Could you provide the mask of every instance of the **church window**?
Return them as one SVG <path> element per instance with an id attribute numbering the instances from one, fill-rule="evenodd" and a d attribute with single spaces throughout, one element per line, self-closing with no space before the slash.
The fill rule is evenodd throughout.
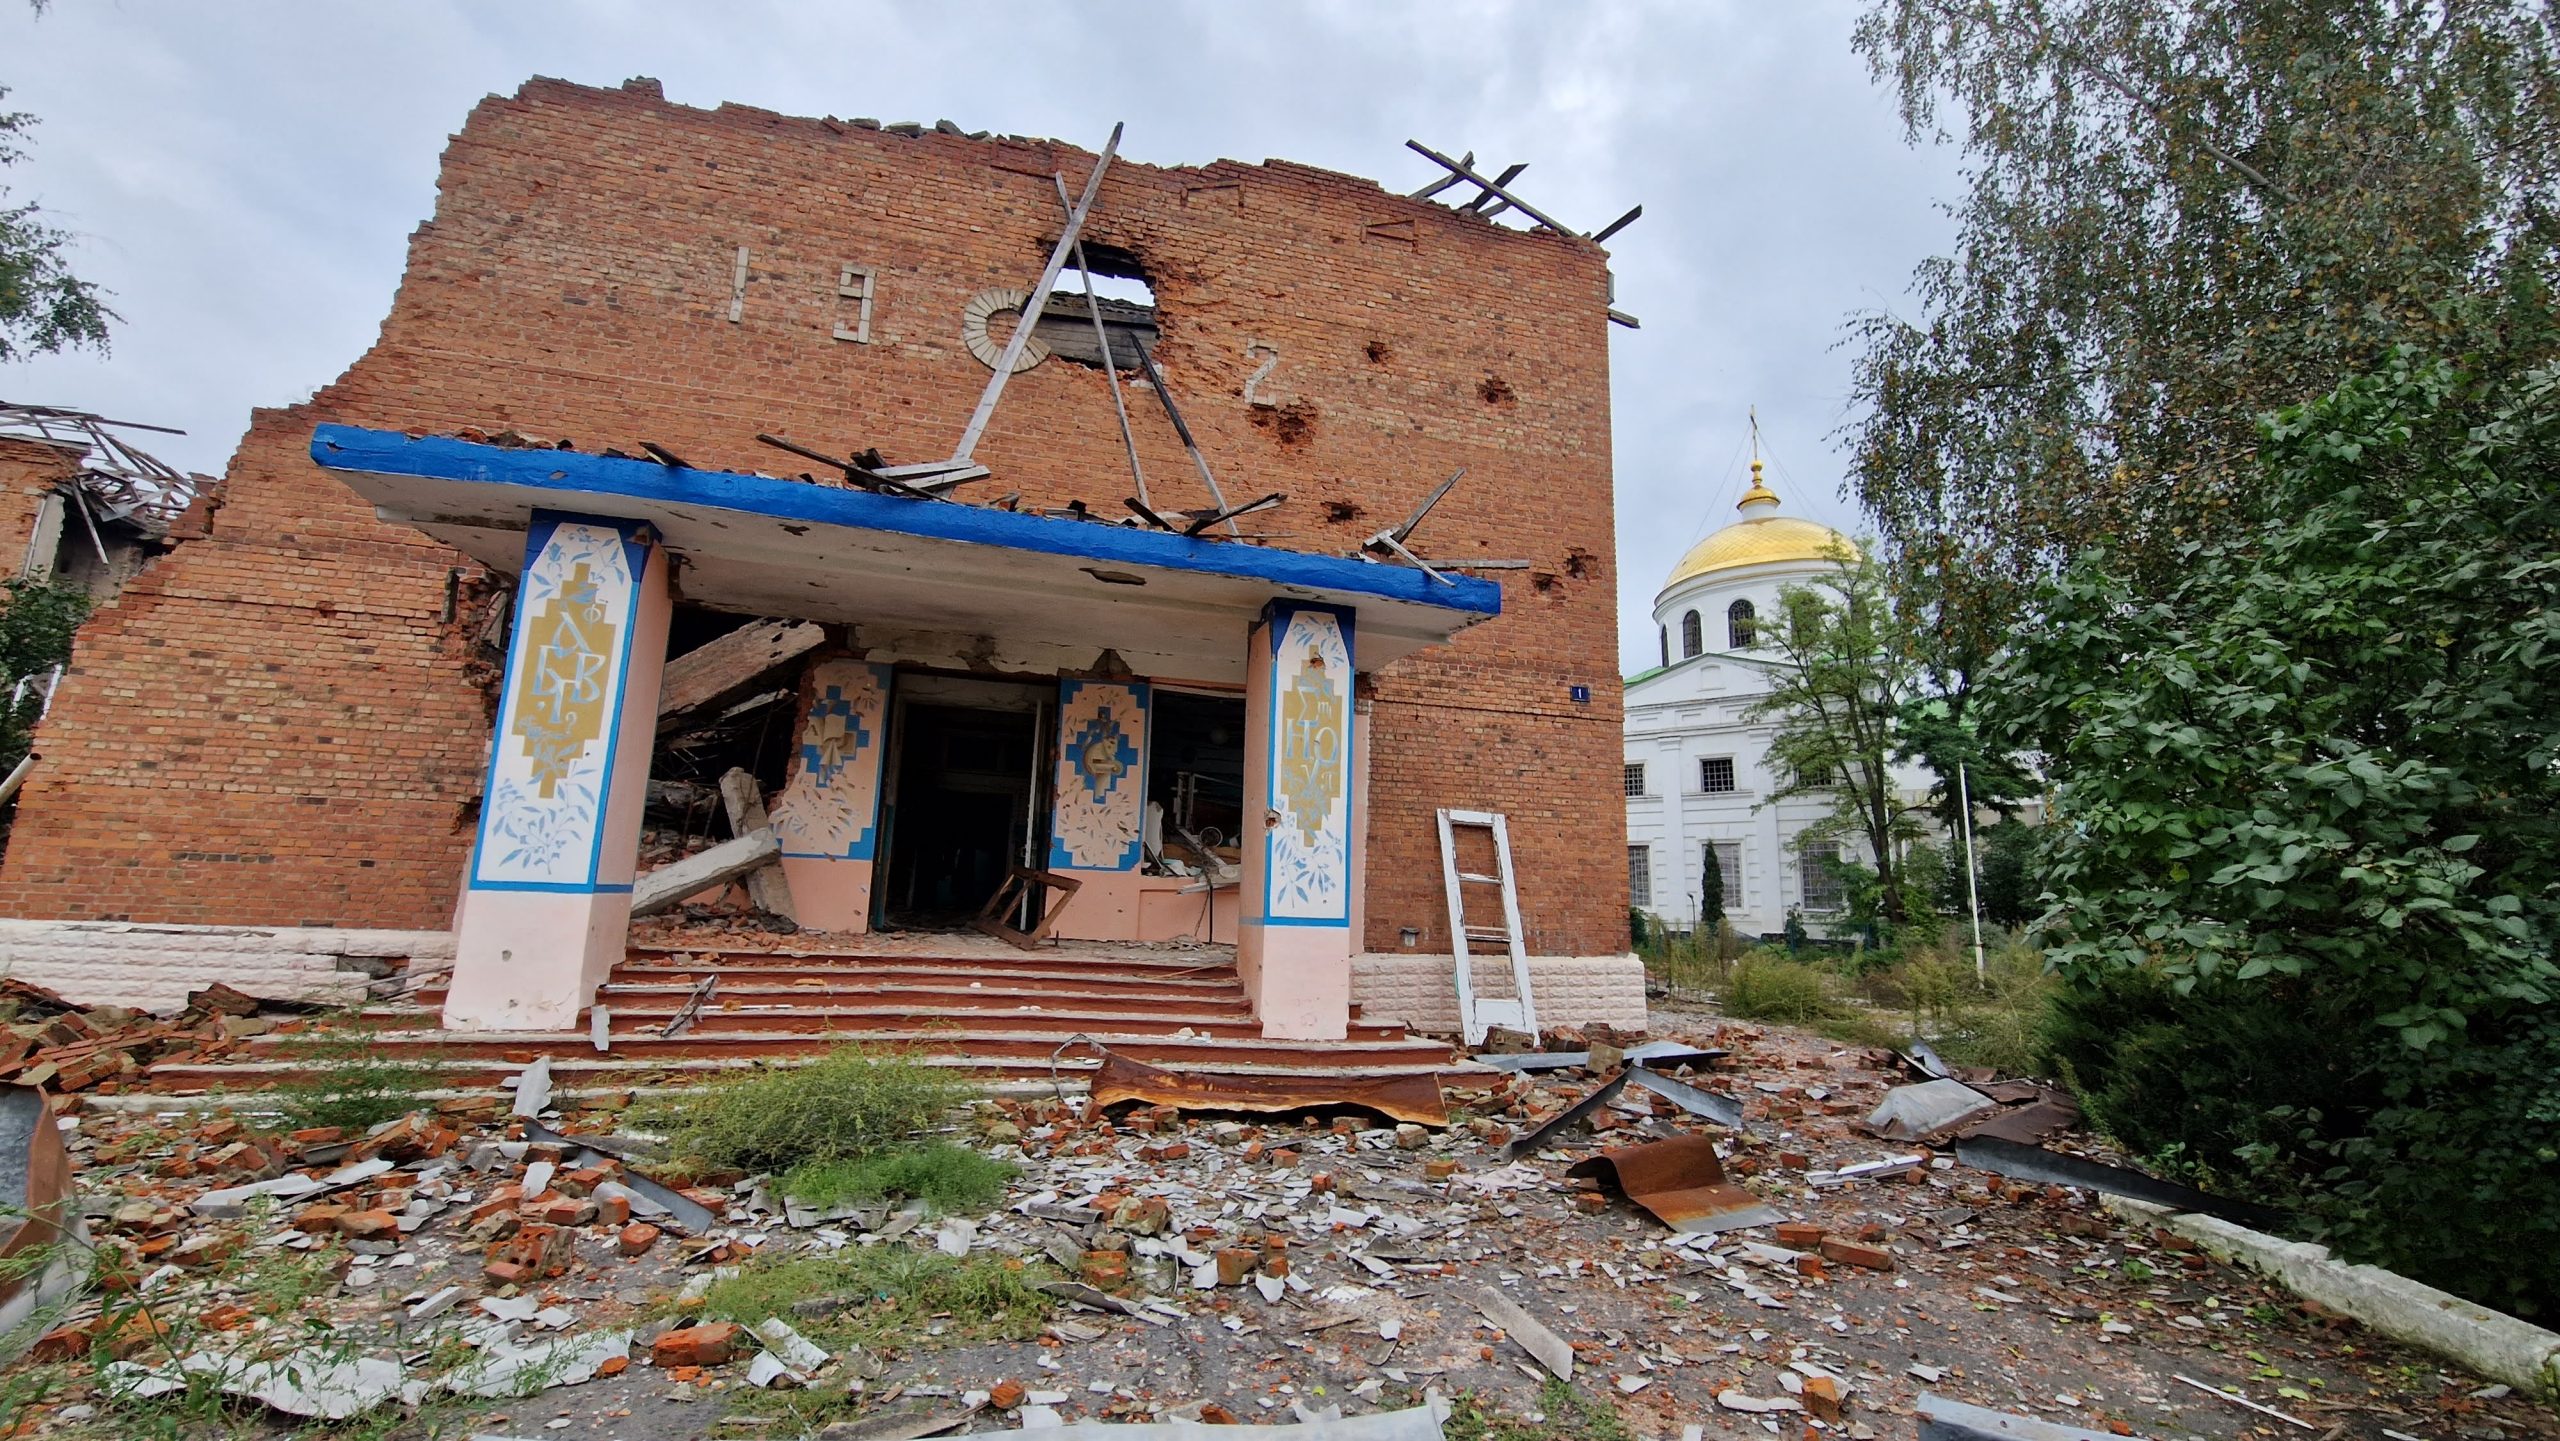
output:
<path id="1" fill-rule="evenodd" d="M 1684 613 L 1682 620 L 1682 653 L 1684 659 L 1701 655 L 1703 648 L 1702 622 L 1698 611 L 1692 610 Z"/>
<path id="2" fill-rule="evenodd" d="M 1645 771 L 1647 767 L 1642 763 L 1625 763 L 1623 770 L 1624 796 L 1629 797 L 1641 797 L 1647 795 Z"/>
<path id="3" fill-rule="evenodd" d="M 1646 846 L 1630 845 L 1628 849 L 1630 904 L 1634 906 L 1648 906 L 1652 903 L 1650 879 L 1650 849 Z"/>
<path id="4" fill-rule="evenodd" d="M 1836 856 L 1820 847 L 1799 853 L 1799 877 L 1803 910 L 1815 913 L 1835 912 L 1843 908 L 1845 897 Z"/>
<path id="5" fill-rule="evenodd" d="M 1700 763 L 1700 790 L 1705 793 L 1730 793 L 1737 790 L 1737 778 L 1734 757 L 1704 757 Z"/>
<path id="6" fill-rule="evenodd" d="M 1715 841 L 1707 843 L 1704 862 L 1715 867 L 1718 873 L 1725 907 L 1729 911 L 1742 906 L 1742 841 Z"/>
<path id="7" fill-rule="evenodd" d="M 1659 629 L 1661 664 L 1666 667 L 1671 663 L 1670 646 L 1667 625 Z"/>
<path id="8" fill-rule="evenodd" d="M 1728 609 L 1729 648 L 1737 650 L 1751 648 L 1756 642 L 1757 629 L 1756 610 L 1751 601 L 1746 598 L 1736 600 Z"/>

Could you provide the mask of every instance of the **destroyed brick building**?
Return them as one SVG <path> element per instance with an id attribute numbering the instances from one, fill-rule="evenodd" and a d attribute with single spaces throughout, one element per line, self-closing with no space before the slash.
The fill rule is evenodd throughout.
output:
<path id="1" fill-rule="evenodd" d="M 1449 987 L 1450 915 L 1437 810 L 1507 816 L 1524 946 L 1559 1018 L 1642 1013 L 1641 972 L 1627 951 L 1610 450 L 1608 257 L 1599 244 L 1295 164 L 1107 165 L 1078 234 L 1084 270 L 1128 282 L 1088 312 L 1072 268 L 1014 364 L 966 472 L 943 467 L 1099 157 L 1058 142 L 669 104 L 650 80 L 607 90 L 539 79 L 477 107 L 445 153 L 438 194 L 374 348 L 306 404 L 257 412 L 203 532 L 150 563 L 81 633 L 0 867 L 0 914 L 33 920 L 459 932 L 448 1024 L 562 1026 L 621 952 L 649 784 L 753 774 L 803 928 L 844 934 L 965 919 L 1019 866 L 1077 882 L 1049 890 L 1060 938 L 1232 942 L 1268 1034 L 1339 1036 L 1348 1006 L 1420 1015 Z M 686 662 L 721 644 L 772 644 L 785 662 L 742 690 Z M 1370 541 L 1464 471 L 1405 543 L 1431 570 Z M 651 757 L 664 707 L 682 704 L 711 739 Z M 1221 503 L 1278 502 L 1187 537 Z"/>

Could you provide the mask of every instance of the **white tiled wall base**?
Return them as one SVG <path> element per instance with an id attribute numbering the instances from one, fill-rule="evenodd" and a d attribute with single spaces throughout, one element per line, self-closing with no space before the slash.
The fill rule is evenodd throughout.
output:
<path id="1" fill-rule="evenodd" d="M 0 920 L 0 974 L 52 989 L 79 1006 L 113 1004 L 163 1012 L 183 1007 L 187 993 L 220 981 L 255 996 L 353 1002 L 361 998 L 366 981 L 398 970 L 403 962 L 447 961 L 454 951 L 451 932 L 298 928 L 255 928 L 112 922 Z"/>
<path id="2" fill-rule="evenodd" d="M 1642 960 L 1631 955 L 1578 957 L 1532 956 L 1530 960 L 1532 990 L 1541 1027 L 1576 1026 L 1598 1021 L 1629 1030 L 1648 1026 Z M 1454 1035 L 1460 1030 L 1452 958 L 1446 954 L 1366 953 L 1352 958 L 1352 1001 L 1360 1006 L 1363 1023 L 1402 1023 L 1415 1031 Z M 1510 996 L 1513 988 L 1508 957 L 1472 957 L 1474 984 L 1479 995 Z"/>

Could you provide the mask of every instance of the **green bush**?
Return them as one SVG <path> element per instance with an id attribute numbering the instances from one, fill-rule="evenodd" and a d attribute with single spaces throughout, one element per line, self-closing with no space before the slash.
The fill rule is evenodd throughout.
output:
<path id="1" fill-rule="evenodd" d="M 1833 1019 L 1843 1013 L 1827 974 L 1816 966 L 1763 951 L 1755 951 L 1742 957 L 1731 970 L 1722 998 L 1722 1011 L 1736 1018 L 1800 1024 Z"/>
<path id="2" fill-rule="evenodd" d="M 2087 557 L 2043 593 L 2038 621 L 1985 684 L 2007 744 L 2044 755 L 2055 796 L 2034 867 L 2056 900 L 2043 920 L 2067 988 L 2052 1040 L 2096 1115 L 2136 1149 L 2182 1157 L 2300 1207 L 2311 1228 L 2341 1252 L 2527 1315 L 2560 1312 L 2560 754 L 2560 368 L 2492 387 L 2461 368 L 2397 353 L 2381 371 L 2271 420 L 2262 450 L 2268 502 L 2260 522 L 2187 548 L 2172 580 L 2154 587 L 2110 555 Z"/>
<path id="3" fill-rule="evenodd" d="M 921 1198 L 937 1212 L 984 1211 L 1002 1197 L 1006 1183 L 1020 1172 L 1014 1164 L 952 1143 L 939 1141 L 921 1147 L 904 1147 L 863 1157 L 804 1163 L 785 1173 L 780 1186 L 785 1194 L 819 1207 L 864 1202 Z"/>
<path id="4" fill-rule="evenodd" d="M 857 1158 L 912 1142 L 977 1094 L 966 1077 L 906 1053 L 849 1043 L 803 1065 L 778 1068 L 719 1084 L 697 1094 L 655 1102 L 636 1113 L 639 1123 L 663 1134 L 672 1153 L 711 1166 L 758 1172 Z"/>

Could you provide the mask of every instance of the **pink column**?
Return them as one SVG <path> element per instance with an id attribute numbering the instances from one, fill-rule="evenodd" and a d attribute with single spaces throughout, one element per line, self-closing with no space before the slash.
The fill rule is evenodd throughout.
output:
<path id="1" fill-rule="evenodd" d="M 1140 940 L 1142 837 L 1146 790 L 1146 726 L 1151 692 L 1145 683 L 1061 678 L 1059 700 L 1059 755 L 1054 775 L 1048 867 L 1082 883 L 1060 915 L 1054 934 L 1067 939 Z"/>
<path id="2" fill-rule="evenodd" d="M 809 666 L 803 677 L 799 741 L 783 791 L 770 812 L 799 924 L 811 930 L 857 934 L 868 931 L 877 837 L 884 727 L 894 672 L 890 666 L 832 658 Z"/>
<path id="3" fill-rule="evenodd" d="M 1238 945 L 1239 969 L 1267 1038 L 1339 1039 L 1347 1035 L 1353 900 L 1353 615 L 1345 609 L 1273 601 L 1250 635 L 1248 660 L 1242 906 Z"/>
<path id="4" fill-rule="evenodd" d="M 625 950 L 632 888 L 671 608 L 665 554 L 647 523 L 536 510 L 532 518 L 478 830 L 457 929 L 457 956 L 442 1019 L 448 1029 L 551 1030 L 570 1028 Z"/>

